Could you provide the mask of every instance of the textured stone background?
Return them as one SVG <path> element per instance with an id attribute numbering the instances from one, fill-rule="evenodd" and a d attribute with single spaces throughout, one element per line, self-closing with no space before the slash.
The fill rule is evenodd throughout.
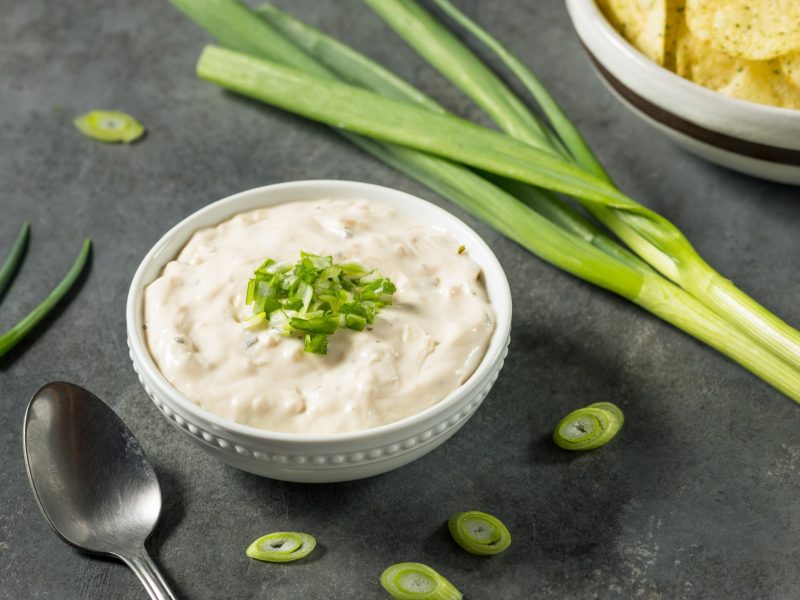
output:
<path id="1" fill-rule="evenodd" d="M 800 596 L 798 492 L 800 408 L 718 354 L 627 303 L 553 269 L 415 183 L 370 159 L 318 125 L 235 98 L 193 77 L 193 63 L 207 37 L 162 0 L 0 1 L 0 254 L 4 255 L 24 219 L 33 222 L 33 240 L 23 268 L 0 309 L 0 326 L 14 324 L 66 270 L 83 236 L 92 236 L 96 250 L 90 274 L 77 294 L 51 322 L 0 364 L 0 598 L 143 599 L 138 582 L 121 564 L 80 555 L 54 537 L 35 506 L 24 472 L 20 434 L 25 404 L 38 385 L 62 378 L 87 386 L 119 411 L 153 459 L 164 488 L 164 515 L 150 546 L 183 599 L 384 598 L 376 577 L 389 563 L 415 559 L 432 564 L 458 584 L 469 599 L 578 598 L 787 598 Z M 220 465 L 178 437 L 143 393 L 130 366 L 125 345 L 124 303 L 130 278 L 147 249 L 174 223 L 209 202 L 256 185 L 307 178 L 357 179 L 397 187 L 438 202 L 473 224 L 494 248 L 511 279 L 515 308 L 511 353 L 496 388 L 469 424 L 440 450 L 399 471 L 364 481 L 322 486 L 275 483 Z M 560 1 L 460 1 L 461 5 L 534 67 L 589 138 L 623 188 L 678 224 L 712 264 L 789 321 L 800 324 L 799 191 L 734 174 L 689 156 L 652 132 L 611 98 L 591 72 Z M 438 76 L 357 1 L 283 0 L 280 5 L 365 51 L 464 116 L 485 120 L 469 101 Z M 577 457 L 554 448 L 547 439 L 555 422 L 570 409 L 599 399 L 616 401 L 626 412 L 627 423 L 617 441 L 600 451 Z M 511 551 L 489 560 L 469 556 L 453 546 L 443 525 L 450 513 L 473 507 L 502 517 L 515 536 Z M 83 110 L 118 106 L 138 116 L 150 128 L 148 138 L 134 146 L 107 146 L 84 139 L 70 123 Z M 312 532 L 322 544 L 313 561 L 277 567 L 250 561 L 242 554 L 248 542 L 264 532 L 289 528 Z"/>

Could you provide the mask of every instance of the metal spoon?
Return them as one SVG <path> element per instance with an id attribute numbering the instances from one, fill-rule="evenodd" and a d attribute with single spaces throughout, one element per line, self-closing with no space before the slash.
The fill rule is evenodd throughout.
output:
<path id="1" fill-rule="evenodd" d="M 64 541 L 84 551 L 119 558 L 134 571 L 154 600 L 176 600 L 143 546 L 158 520 L 161 508 L 161 494 L 156 475 L 135 438 L 114 411 L 98 398 L 83 388 L 69 383 L 48 383 L 33 395 L 25 415 L 23 443 L 28 476 L 36 499 L 46 519 Z"/>

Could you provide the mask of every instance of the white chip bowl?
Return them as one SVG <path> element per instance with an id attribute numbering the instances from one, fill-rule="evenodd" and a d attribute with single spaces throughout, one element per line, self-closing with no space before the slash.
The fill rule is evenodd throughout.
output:
<path id="1" fill-rule="evenodd" d="M 511 299 L 508 281 L 496 257 L 484 241 L 469 227 L 450 213 L 422 199 L 394 189 L 359 182 L 321 180 L 284 183 L 249 190 L 218 201 L 189 216 L 164 235 L 147 254 L 134 275 L 129 292 L 126 311 L 128 343 L 133 366 L 146 392 L 165 417 L 190 440 L 210 454 L 228 464 L 252 473 L 281 480 L 303 482 L 328 482 L 352 480 L 380 474 L 402 466 L 430 452 L 452 436 L 476 411 L 497 379 L 507 353 L 510 339 Z M 145 288 L 160 275 L 164 266 L 176 256 L 196 230 L 219 224 L 238 213 L 283 203 L 321 198 L 342 199 L 358 198 L 387 205 L 410 218 L 447 231 L 468 248 L 470 255 L 482 268 L 490 301 L 496 313 L 496 327 L 485 355 L 475 372 L 465 383 L 438 403 L 421 412 L 396 422 L 371 429 L 349 433 L 314 435 L 271 432 L 236 423 L 211 413 L 197 405 L 171 385 L 161 373 L 151 357 L 143 332 L 143 304 Z"/>
<path id="2" fill-rule="evenodd" d="M 747 174 L 779 182 L 800 185 L 800 110 L 769 106 L 732 98 L 682 78 L 643 55 L 612 27 L 593 0 L 567 0 L 567 7 L 574 26 L 599 76 L 613 94 L 636 115 L 689 151 L 710 161 Z"/>

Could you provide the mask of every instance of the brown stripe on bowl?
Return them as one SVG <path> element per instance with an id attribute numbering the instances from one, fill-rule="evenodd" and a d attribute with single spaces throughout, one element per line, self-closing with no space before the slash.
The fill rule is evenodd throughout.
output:
<path id="1" fill-rule="evenodd" d="M 800 167 L 800 150 L 787 149 L 742 139 L 708 129 L 674 114 L 652 103 L 629 88 L 608 71 L 584 44 L 586 52 L 600 76 L 607 82 L 609 86 L 634 107 L 653 120 L 667 127 L 705 144 L 730 152 L 752 158 L 793 167 Z"/>

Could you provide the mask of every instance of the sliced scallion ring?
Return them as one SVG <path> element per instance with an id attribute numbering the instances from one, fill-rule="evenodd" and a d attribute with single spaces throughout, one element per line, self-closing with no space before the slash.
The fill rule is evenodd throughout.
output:
<path id="1" fill-rule="evenodd" d="M 624 422 L 624 417 L 623 413 L 620 408 L 612 403 L 608 402 L 599 402 L 588 405 L 591 408 L 598 408 L 606 411 L 612 414 L 612 415 L 619 423 L 620 428 Z"/>
<path id="2" fill-rule="evenodd" d="M 247 556 L 254 559 L 269 562 L 287 562 L 300 559 L 312 552 L 316 545 L 315 537 L 304 533 L 294 532 L 274 532 L 261 537 L 250 544 L 246 551 Z"/>
<path id="3" fill-rule="evenodd" d="M 449 530 L 455 541 L 467 552 L 478 555 L 495 555 L 505 550 L 511 545 L 511 537 L 509 531 L 501 521 L 492 515 L 478 511 L 470 511 L 453 514 L 448 523 Z"/>
<path id="4" fill-rule="evenodd" d="M 556 427 L 553 433 L 553 440 L 559 447 L 570 450 L 589 450 L 597 448 L 606 444 L 619 432 L 624 420 L 621 411 L 616 407 L 610 410 L 593 405 L 575 410 L 563 418 Z"/>
<path id="5" fill-rule="evenodd" d="M 464 597 L 450 582 L 429 566 L 420 563 L 409 562 L 395 564 L 387 568 L 382 574 L 380 578 L 381 583 L 388 593 L 396 600 L 460 600 Z"/>
<path id="6" fill-rule="evenodd" d="M 88 113 L 81 115 L 74 120 L 76 128 L 90 138 L 103 142 L 112 143 L 121 142 L 130 143 L 140 138 L 145 132 L 144 126 L 135 118 L 121 111 L 113 111 L 95 110 Z"/>

